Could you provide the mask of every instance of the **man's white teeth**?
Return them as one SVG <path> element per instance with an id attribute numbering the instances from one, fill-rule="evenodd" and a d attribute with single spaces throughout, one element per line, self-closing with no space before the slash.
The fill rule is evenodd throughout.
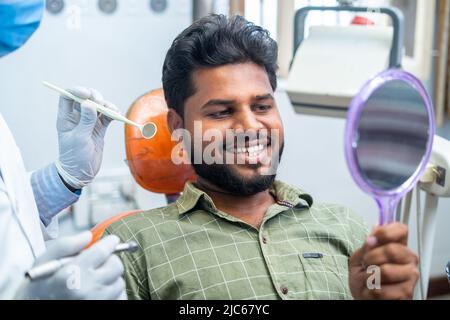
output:
<path id="1" fill-rule="evenodd" d="M 261 145 L 260 143 L 260 145 L 249 147 L 247 150 L 248 153 L 251 154 L 256 153 L 263 150 L 264 149 L 264 145 Z"/>
<path id="2" fill-rule="evenodd" d="M 246 148 L 235 148 L 235 153 L 247 153 L 251 156 L 255 156 L 266 147 L 260 143 L 259 145 Z"/>

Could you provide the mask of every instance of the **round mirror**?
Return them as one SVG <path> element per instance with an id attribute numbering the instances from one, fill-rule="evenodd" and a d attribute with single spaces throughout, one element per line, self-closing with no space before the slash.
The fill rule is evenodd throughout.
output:
<path id="1" fill-rule="evenodd" d="M 432 105 L 429 96 L 420 81 L 410 74 L 400 70 L 389 70 L 380 74 L 366 84 L 351 102 L 347 118 L 345 142 L 345 149 L 348 165 L 353 178 L 360 187 L 375 198 L 380 209 L 380 224 L 394 221 L 394 209 L 401 197 L 415 185 L 426 167 L 431 151 L 434 132 L 434 117 Z"/>

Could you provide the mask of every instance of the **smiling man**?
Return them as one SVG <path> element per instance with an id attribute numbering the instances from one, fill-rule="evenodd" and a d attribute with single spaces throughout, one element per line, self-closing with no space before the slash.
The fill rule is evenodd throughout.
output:
<path id="1" fill-rule="evenodd" d="M 283 126 L 274 97 L 276 86 L 277 46 L 265 30 L 238 16 L 230 18 L 220 15 L 211 15 L 194 23 L 176 38 L 167 54 L 163 69 L 163 86 L 169 108 L 169 126 L 173 132 L 185 131 L 183 145 L 189 152 L 198 180 L 185 186 L 184 192 L 175 203 L 122 219 L 109 227 L 107 233 L 117 234 L 123 241 L 136 240 L 141 247 L 137 252 L 120 254 L 125 266 L 125 276 L 129 298 L 144 299 L 367 299 L 375 298 L 396 299 L 411 298 L 418 276 L 416 255 L 407 248 L 407 227 L 398 224 L 376 227 L 369 235 L 360 218 L 342 206 L 313 203 L 312 197 L 300 189 L 275 180 L 276 168 L 284 146 Z M 200 130 L 203 139 L 190 139 Z"/>

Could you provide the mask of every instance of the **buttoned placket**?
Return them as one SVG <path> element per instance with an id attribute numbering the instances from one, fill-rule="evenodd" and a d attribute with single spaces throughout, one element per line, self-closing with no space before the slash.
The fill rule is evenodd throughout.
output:
<path id="1" fill-rule="evenodd" d="M 267 257 L 271 250 L 269 231 L 265 229 L 266 223 L 277 215 L 290 208 L 295 207 L 290 202 L 286 201 L 277 201 L 275 205 L 270 206 L 265 216 L 259 230 L 259 242 L 262 254 L 269 272 L 270 277 L 281 299 L 288 299 L 289 289 L 286 283 L 274 276 L 275 272 L 272 267 L 268 258 Z"/>

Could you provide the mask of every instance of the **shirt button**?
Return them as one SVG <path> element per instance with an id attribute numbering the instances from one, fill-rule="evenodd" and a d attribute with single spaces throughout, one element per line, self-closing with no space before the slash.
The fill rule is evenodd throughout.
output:
<path id="1" fill-rule="evenodd" d="M 264 236 L 262 236 L 262 241 L 265 245 L 267 242 L 267 238 Z"/>
<path id="2" fill-rule="evenodd" d="M 288 292 L 288 288 L 285 286 L 281 286 L 281 288 L 280 288 L 282 293 L 286 295 Z"/>

